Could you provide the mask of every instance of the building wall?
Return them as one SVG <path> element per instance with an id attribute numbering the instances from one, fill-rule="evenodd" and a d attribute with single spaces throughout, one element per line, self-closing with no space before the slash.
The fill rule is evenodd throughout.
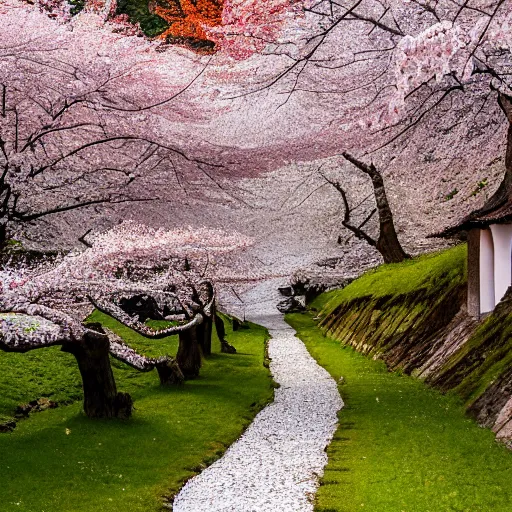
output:
<path id="1" fill-rule="evenodd" d="M 496 305 L 501 301 L 512 282 L 512 224 L 493 224 L 490 229 L 470 230 L 468 240 L 468 313 L 475 316 L 493 311 Z"/>
<path id="2" fill-rule="evenodd" d="M 495 290 L 494 286 L 495 278 L 495 255 L 492 231 L 487 229 L 482 229 L 480 232 L 480 263 L 479 267 L 480 297 L 480 312 L 481 314 L 489 312 L 493 310 L 495 306 Z"/>
<path id="3" fill-rule="evenodd" d="M 512 241 L 512 224 L 496 224 L 490 226 L 492 234 L 494 246 L 494 273 L 495 305 L 499 303 L 504 296 L 508 288 L 512 282 L 512 261 L 511 257 Z"/>

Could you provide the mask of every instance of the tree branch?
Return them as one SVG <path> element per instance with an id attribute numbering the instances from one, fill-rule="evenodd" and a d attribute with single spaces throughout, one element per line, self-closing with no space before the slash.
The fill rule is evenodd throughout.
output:
<path id="1" fill-rule="evenodd" d="M 36 213 L 30 214 L 26 214 L 13 212 L 12 217 L 20 221 L 26 222 L 50 215 L 78 209 L 97 204 L 118 204 L 128 202 L 150 202 L 159 198 L 149 198 L 119 199 L 105 198 L 101 199 L 84 201 L 73 205 L 68 205 L 51 209 Z"/>
<path id="2" fill-rule="evenodd" d="M 342 225 L 346 228 L 350 230 L 357 238 L 366 241 L 370 245 L 375 247 L 378 242 L 371 237 L 363 230 L 361 228 L 368 222 L 375 212 L 372 212 L 369 218 L 364 221 L 359 227 L 352 224 L 351 219 L 351 213 L 352 211 L 349 205 L 348 198 L 345 190 L 338 182 L 331 180 L 326 176 L 322 175 L 324 179 L 336 189 L 340 194 L 342 198 L 344 206 L 344 217 L 342 221 Z"/>

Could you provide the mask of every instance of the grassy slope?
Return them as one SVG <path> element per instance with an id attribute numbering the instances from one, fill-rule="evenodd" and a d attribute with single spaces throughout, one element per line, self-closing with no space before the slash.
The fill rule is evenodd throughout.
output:
<path id="1" fill-rule="evenodd" d="M 421 338 L 432 319 L 432 313 L 444 294 L 466 284 L 467 247 L 460 245 L 448 250 L 423 256 L 399 264 L 383 265 L 365 274 L 345 288 L 322 294 L 310 306 L 319 311 L 319 316 L 325 318 L 341 303 L 349 304 L 356 299 L 364 298 L 364 303 L 358 308 L 377 308 L 371 318 L 372 325 L 358 325 L 359 332 L 349 343 L 367 343 L 369 347 L 375 347 L 375 354 L 380 350 L 393 350 L 392 334 L 399 335 L 407 329 L 412 328 L 411 333 Z M 463 347 L 444 361 L 437 374 L 435 386 L 445 390 L 449 389 L 463 399 L 468 408 L 495 381 L 512 365 L 512 314 L 497 313 L 499 308 L 484 321 Z M 342 342 L 352 332 L 353 326 L 342 319 L 328 333 Z M 393 308 L 374 305 L 376 299 L 385 296 L 394 300 Z M 413 310 L 406 298 L 421 293 L 422 297 Z M 418 319 L 425 319 L 427 323 L 421 324 Z M 351 317 L 357 320 L 357 311 Z M 443 311 L 435 310 L 438 315 Z"/>
<path id="2" fill-rule="evenodd" d="M 388 295 L 405 294 L 416 291 L 421 288 L 429 289 L 441 285 L 446 282 L 451 282 L 464 278 L 467 250 L 466 245 L 459 245 L 446 251 L 428 254 L 396 264 L 382 265 L 366 273 L 343 289 L 330 291 L 322 294 L 312 302 L 311 307 L 320 310 L 324 308 L 323 314 L 329 314 L 340 302 L 366 296 L 381 297 Z"/>
<path id="3" fill-rule="evenodd" d="M 3 477 L 0 489 L 0 511 L 49 512 L 65 511 L 112 512 L 127 510 L 131 512 L 159 510 L 161 496 L 176 491 L 185 479 L 219 456 L 240 434 L 259 409 L 272 395 L 268 370 L 263 367 L 264 347 L 267 332 L 262 328 L 252 325 L 250 330 L 243 330 L 233 333 L 228 328 L 228 339 L 239 351 L 236 355 L 221 354 L 218 339 L 214 336 L 213 353 L 204 363 L 199 379 L 188 382 L 180 388 L 160 388 L 156 372 L 141 374 L 118 362 L 113 363 L 118 390 L 132 393 L 136 407 L 133 418 L 127 421 L 113 420 L 105 421 L 91 420 L 82 415 L 80 402 L 32 415 L 30 419 L 21 421 L 13 433 L 0 435 L 0 466 Z M 23 355 L 0 353 L 0 411 L 4 416 L 11 414 L 15 405 L 45 395 L 58 400 L 76 400 L 80 395 L 80 381 L 73 358 L 54 349 L 46 349 Z M 176 352 L 177 341 L 174 336 L 153 344 L 106 316 L 96 313 L 93 320 L 100 320 L 124 337 L 132 346 L 151 355 Z"/>
<path id="4" fill-rule="evenodd" d="M 370 360 L 348 347 L 342 348 L 338 342 L 323 337 L 309 315 L 292 314 L 286 318 L 298 331 L 313 356 L 335 379 L 344 378 L 340 391 L 347 405 L 339 414 L 340 424 L 328 451 L 329 460 L 317 498 L 316 511 L 352 512 L 363 510 L 374 512 L 443 512 L 448 511 L 481 512 L 510 512 L 512 500 L 512 453 L 496 443 L 491 432 L 480 428 L 471 420 L 465 417 L 461 404 L 452 396 L 445 396 L 412 378 L 388 372 L 382 362 Z"/>

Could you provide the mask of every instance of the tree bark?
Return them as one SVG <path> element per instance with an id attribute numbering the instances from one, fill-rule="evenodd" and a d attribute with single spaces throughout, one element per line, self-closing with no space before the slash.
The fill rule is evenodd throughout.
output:
<path id="1" fill-rule="evenodd" d="M 0 253 L 5 249 L 7 242 L 7 225 L 2 223 L 1 217 L 0 219 Z"/>
<path id="2" fill-rule="evenodd" d="M 198 377 L 201 364 L 201 353 L 198 341 L 198 330 L 195 326 L 179 333 L 179 345 L 176 359 L 185 379 L 192 379 Z"/>
<path id="3" fill-rule="evenodd" d="M 236 353 L 236 349 L 232 345 L 228 343 L 224 336 L 226 336 L 224 323 L 221 317 L 215 311 L 214 314 L 215 325 L 218 337 L 220 341 L 221 345 L 221 353 L 229 353 L 233 354 Z"/>
<path id="4" fill-rule="evenodd" d="M 158 364 L 157 363 L 156 367 L 160 380 L 161 385 L 178 385 L 182 384 L 185 379 L 180 367 L 176 360 L 172 359 L 171 361 L 170 359 Z"/>
<path id="5" fill-rule="evenodd" d="M 507 145 L 505 159 L 505 174 L 502 182 L 497 190 L 481 209 L 474 213 L 481 215 L 494 210 L 505 204 L 508 201 L 512 201 L 512 97 L 499 92 L 498 95 L 498 104 L 509 121 L 509 125 L 507 135 Z"/>
<path id="6" fill-rule="evenodd" d="M 505 161 L 506 169 L 506 173 L 505 180 L 509 186 L 507 190 L 511 190 L 512 180 L 512 96 L 510 96 L 500 92 L 498 96 L 498 102 L 500 107 L 506 116 L 509 122 L 509 125 L 507 141 L 506 159 Z"/>
<path id="7" fill-rule="evenodd" d="M 383 257 L 385 263 L 397 263 L 409 258 L 409 256 L 403 249 L 398 239 L 393 222 L 392 220 L 389 222 L 383 223 L 381 220 L 380 229 L 380 235 L 376 247 Z"/>
<path id="8" fill-rule="evenodd" d="M 197 328 L 198 342 L 201 348 L 203 355 L 207 356 L 211 354 L 211 342 L 213 322 L 211 317 L 205 317 L 203 321 Z"/>
<path id="9" fill-rule="evenodd" d="M 373 164 L 368 165 L 345 152 L 342 156 L 371 178 L 379 217 L 379 236 L 375 243 L 375 247 L 381 254 L 385 263 L 398 263 L 410 257 L 403 249 L 398 239 L 395 227 L 392 213 L 386 193 L 383 178 L 381 174 Z"/>
<path id="10" fill-rule="evenodd" d="M 81 343 L 66 343 L 62 346 L 62 350 L 75 355 L 82 378 L 84 395 L 84 411 L 89 418 L 110 418 L 114 417 L 129 418 L 132 412 L 133 402 L 129 394 L 125 393 L 118 393 L 115 382 L 109 358 L 109 341 L 105 335 L 94 335 L 94 331 L 88 331 Z M 88 327 L 102 333 L 100 324 L 89 324 Z"/>
<path id="11" fill-rule="evenodd" d="M 165 356 L 157 358 L 151 358 L 139 354 L 132 348 L 127 345 L 118 335 L 106 328 L 103 328 L 107 335 L 109 340 L 109 352 L 111 356 L 139 371 L 146 372 L 151 371 L 156 368 L 162 385 L 171 385 L 183 383 L 184 377 L 178 364 L 175 359 L 169 356 Z"/>

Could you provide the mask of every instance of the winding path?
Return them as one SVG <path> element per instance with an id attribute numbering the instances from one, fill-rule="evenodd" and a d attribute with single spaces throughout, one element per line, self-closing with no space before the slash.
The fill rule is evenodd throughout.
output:
<path id="1" fill-rule="evenodd" d="M 327 458 L 324 450 L 335 432 L 337 421 L 337 412 L 343 405 L 334 380 L 309 354 L 303 343 L 294 336 L 294 332 L 277 312 L 274 301 L 258 302 L 259 312 L 255 308 L 249 318 L 269 328 L 272 338 L 269 343 L 269 353 L 273 377 L 280 385 L 275 394 L 275 401 L 260 412 L 240 439 L 229 448 L 224 456 L 200 474 L 187 482 L 174 501 L 173 510 L 177 512 L 302 512 L 313 510 L 312 500 L 318 486 L 318 475 L 322 474 Z"/>

